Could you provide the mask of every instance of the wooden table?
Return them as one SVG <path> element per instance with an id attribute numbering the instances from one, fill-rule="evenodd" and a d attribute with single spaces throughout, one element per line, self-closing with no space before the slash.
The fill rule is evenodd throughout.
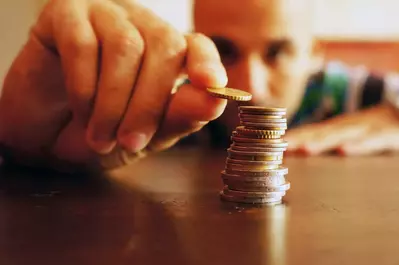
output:
<path id="1" fill-rule="evenodd" d="M 226 152 L 201 153 L 195 150 L 179 150 L 151 157 L 133 166 L 107 176 L 63 176 L 43 172 L 5 171 L 0 172 L 0 264 L 9 265 L 84 265 L 105 264 L 109 265 L 130 264 L 161 265 L 208 264 L 227 265 L 286 264 L 363 264 L 399 264 L 399 157 L 375 157 L 353 158 L 325 157 L 307 158 L 286 158 L 285 163 L 289 168 L 288 179 L 291 183 L 291 189 L 285 197 L 285 204 L 273 207 L 248 207 L 220 202 L 218 192 L 222 186 L 219 172 L 224 166 Z"/>

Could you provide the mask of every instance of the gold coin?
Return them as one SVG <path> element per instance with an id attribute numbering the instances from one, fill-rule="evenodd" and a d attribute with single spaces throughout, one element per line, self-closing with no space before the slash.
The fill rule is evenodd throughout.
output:
<path id="1" fill-rule="evenodd" d="M 267 138 L 269 136 L 271 139 L 273 136 L 278 137 L 285 134 L 285 130 L 257 130 L 245 128 L 244 126 L 238 126 L 236 129 L 236 130 L 239 136 L 240 135 L 247 137 L 263 138 Z"/>
<path id="2" fill-rule="evenodd" d="M 237 134 L 237 136 L 252 137 L 252 138 L 263 139 L 280 139 L 281 137 L 281 135 L 254 135 L 256 136 L 252 135 L 247 135 L 241 134 Z"/>
<path id="3" fill-rule="evenodd" d="M 262 130 L 286 130 L 287 128 L 287 127 L 286 123 L 280 123 L 282 124 L 274 123 L 262 123 L 248 122 L 240 121 L 240 125 L 241 125 L 249 129 Z"/>
<path id="4" fill-rule="evenodd" d="M 257 161 L 273 161 L 282 160 L 283 158 L 283 156 L 248 156 L 242 155 L 230 154 L 228 157 L 232 159 L 240 160 Z"/>
<path id="5" fill-rule="evenodd" d="M 228 170 L 234 170 L 249 171 L 253 172 L 254 171 L 264 171 L 274 169 L 276 169 L 283 163 L 281 159 L 279 162 L 278 160 L 274 161 L 259 161 L 241 160 L 237 160 L 229 158 L 227 158 L 226 161 L 225 169 Z"/>
<path id="6" fill-rule="evenodd" d="M 284 113 L 284 116 L 286 112 L 286 108 L 278 107 L 270 107 L 252 106 L 240 106 L 239 108 L 240 112 L 245 113 L 253 113 L 264 114 L 268 114 L 279 115 L 274 113 Z"/>
<path id="7" fill-rule="evenodd" d="M 262 178 L 264 178 L 272 176 L 276 176 L 287 175 L 288 173 L 288 168 L 287 168 L 283 166 L 279 166 L 274 169 L 270 169 L 266 171 L 256 172 L 250 172 L 243 170 L 240 169 L 236 170 L 232 170 L 228 169 L 222 171 L 222 175 L 225 174 L 231 177 L 231 176 L 235 176 L 240 178 L 243 177 L 243 178 L 247 177 L 254 180 L 262 180 Z"/>
<path id="8" fill-rule="evenodd" d="M 269 140 L 281 139 L 281 136 L 283 135 L 278 134 L 262 135 L 258 135 L 254 134 L 252 135 L 245 133 L 239 132 L 241 133 L 237 133 L 236 136 L 241 137 L 249 137 L 257 139 L 271 139 Z"/>
<path id="9" fill-rule="evenodd" d="M 230 88 L 207 88 L 207 90 L 212 96 L 225 99 L 239 101 L 250 101 L 252 98 L 252 94 L 249 93 L 241 90 Z"/>

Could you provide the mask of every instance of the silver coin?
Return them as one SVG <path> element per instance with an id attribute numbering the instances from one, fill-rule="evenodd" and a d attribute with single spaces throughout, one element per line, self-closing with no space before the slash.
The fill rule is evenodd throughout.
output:
<path id="1" fill-rule="evenodd" d="M 227 175 L 222 175 L 221 177 L 226 186 L 228 182 L 234 185 L 241 185 L 257 187 L 276 187 L 282 185 L 286 183 L 285 176 L 281 176 L 259 177 L 230 177 Z"/>
<path id="2" fill-rule="evenodd" d="M 226 174 L 226 176 L 231 177 L 235 177 L 233 176 L 240 177 L 247 177 L 255 180 L 255 177 L 263 178 L 271 176 L 283 176 L 288 174 L 288 168 L 280 166 L 277 167 L 273 169 L 269 169 L 264 171 L 253 172 L 249 172 L 244 170 L 233 170 L 227 169 L 222 171 L 221 174 Z"/>
<path id="3" fill-rule="evenodd" d="M 283 184 L 286 183 L 285 176 L 284 174 L 280 175 L 266 175 L 268 174 L 260 175 L 255 175 L 249 176 L 247 175 L 234 172 L 234 174 L 228 173 L 230 172 L 222 171 L 221 174 L 221 178 L 225 181 L 237 182 L 248 183 L 251 185 L 268 186 L 278 186 Z"/>
<path id="4" fill-rule="evenodd" d="M 261 145 L 269 145 L 275 147 L 287 147 L 288 145 L 288 143 L 282 139 L 261 139 L 246 137 L 242 137 L 244 136 L 238 137 L 237 134 L 236 134 L 231 137 L 232 139 L 235 143 L 255 143 Z"/>
<path id="5" fill-rule="evenodd" d="M 287 183 L 284 176 L 276 176 L 264 178 L 258 178 L 254 177 L 255 180 L 247 181 L 248 177 L 244 177 L 234 178 L 230 177 L 222 176 L 222 182 L 229 187 L 234 190 L 242 190 L 239 188 L 246 188 L 246 190 L 251 190 L 257 188 L 266 188 L 271 187 L 272 189 L 278 187 Z M 277 190 L 270 190 L 273 191 L 279 191 Z M 285 190 L 284 188 L 281 189 Z"/>
<path id="6" fill-rule="evenodd" d="M 287 149 L 285 148 L 266 147 L 255 145 L 257 144 L 246 144 L 234 143 L 231 145 L 231 149 L 234 150 L 240 151 L 267 152 L 283 152 Z"/>
<path id="7" fill-rule="evenodd" d="M 223 188 L 224 194 L 236 197 L 253 198 L 279 198 L 283 197 L 286 193 L 285 191 L 273 192 L 269 192 L 249 191 L 240 191 L 229 189 L 228 185 Z"/>
<path id="8" fill-rule="evenodd" d="M 270 205 L 279 204 L 282 202 L 282 197 L 278 198 L 250 198 L 236 197 L 229 195 L 224 194 L 223 190 L 222 192 L 221 190 L 220 195 L 222 200 L 232 202 L 238 203 L 253 204 L 266 204 Z"/>
<path id="9" fill-rule="evenodd" d="M 239 112 L 238 117 L 241 118 L 245 119 L 248 118 L 257 118 L 268 119 L 272 121 L 276 120 L 277 119 L 281 119 L 285 118 L 284 115 L 267 115 L 255 113 L 253 113 Z"/>
<path id="10" fill-rule="evenodd" d="M 240 116 L 240 121 L 244 122 L 248 122 L 251 123 L 251 122 L 255 123 L 259 123 L 263 124 L 264 123 L 269 124 L 274 124 L 283 125 L 287 123 L 287 119 L 286 118 L 274 119 L 269 119 L 266 117 L 245 117 Z"/>
<path id="11" fill-rule="evenodd" d="M 266 183 L 262 182 L 247 182 L 239 181 L 223 180 L 224 185 L 228 186 L 230 190 L 253 192 L 284 192 L 290 189 L 290 183 L 288 182 L 278 185 L 266 185 Z"/>
<path id="12" fill-rule="evenodd" d="M 226 162 L 227 164 L 231 164 L 247 166 L 265 166 L 274 165 L 278 165 L 282 164 L 282 160 L 264 161 L 256 161 L 244 160 L 240 160 L 228 158 L 226 158 Z"/>

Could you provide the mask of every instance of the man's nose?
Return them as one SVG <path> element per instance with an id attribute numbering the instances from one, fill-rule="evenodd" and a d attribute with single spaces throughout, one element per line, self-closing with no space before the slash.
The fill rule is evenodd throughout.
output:
<path id="1" fill-rule="evenodd" d="M 229 86 L 243 90 L 248 92 L 252 94 L 253 98 L 252 100 L 254 104 L 259 103 L 270 97 L 270 91 L 268 82 L 269 78 L 269 71 L 267 67 L 261 59 L 255 57 L 251 57 L 247 59 L 240 62 L 233 68 L 228 71 L 229 77 Z"/>

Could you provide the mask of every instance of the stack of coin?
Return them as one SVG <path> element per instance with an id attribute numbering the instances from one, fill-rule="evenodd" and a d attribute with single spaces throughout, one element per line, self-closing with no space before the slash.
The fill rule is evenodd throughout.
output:
<path id="1" fill-rule="evenodd" d="M 287 147 L 287 143 L 281 138 L 284 134 L 287 127 L 286 116 L 286 110 L 283 108 L 250 106 L 239 106 L 239 112 L 240 124 L 233 133 L 231 138 L 232 142 L 227 151 L 228 155 L 225 168 L 221 173 L 222 179 L 224 184 L 224 188 L 220 193 L 223 200 L 235 202 L 257 204 L 277 204 L 282 202 L 282 198 L 290 187 L 290 183 L 286 181 L 285 176 L 288 172 L 287 168 L 283 166 L 283 154 Z"/>

